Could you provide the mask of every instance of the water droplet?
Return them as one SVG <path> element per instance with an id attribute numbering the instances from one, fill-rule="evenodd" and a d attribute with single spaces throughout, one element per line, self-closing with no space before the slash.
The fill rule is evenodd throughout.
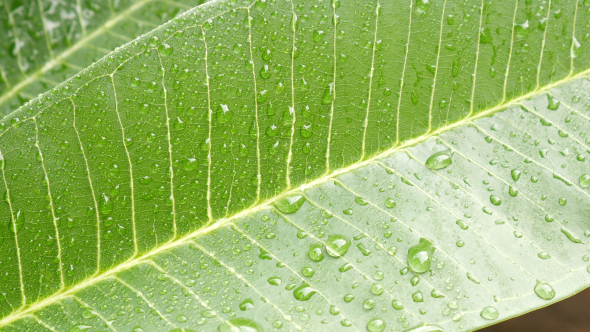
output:
<path id="1" fill-rule="evenodd" d="M 364 198 L 356 196 L 358 197 L 355 198 L 355 202 L 360 205 L 363 206 L 365 206 L 369 204 Z"/>
<path id="2" fill-rule="evenodd" d="M 518 181 L 522 172 L 520 170 L 514 169 L 511 171 L 511 175 L 514 182 Z"/>
<path id="3" fill-rule="evenodd" d="M 345 272 L 353 268 L 353 265 L 352 264 L 347 262 L 338 269 L 341 273 Z"/>
<path id="4" fill-rule="evenodd" d="M 321 104 L 324 105 L 331 104 L 333 100 L 333 83 L 330 83 L 328 87 L 325 88 L 324 93 L 321 98 Z"/>
<path id="5" fill-rule="evenodd" d="M 583 242 L 568 230 L 564 228 L 562 228 L 561 231 L 569 240 L 575 243 L 581 243 Z"/>
<path id="6" fill-rule="evenodd" d="M 11 220 L 9 224 L 9 229 L 13 234 L 16 228 L 17 233 L 20 229 L 21 229 L 25 222 L 24 212 L 20 210 L 18 210 L 14 215 L 14 220 Z"/>
<path id="7" fill-rule="evenodd" d="M 426 167 L 432 170 L 436 170 L 443 169 L 447 167 L 452 164 L 452 162 L 451 155 L 452 155 L 450 150 L 446 150 L 444 151 L 440 151 L 433 154 L 427 159 L 426 163 Z"/>
<path id="8" fill-rule="evenodd" d="M 554 298 L 555 296 L 555 292 L 553 288 L 547 283 L 543 281 L 537 281 L 536 285 L 534 289 L 535 293 L 542 299 L 546 300 L 550 300 Z"/>
<path id="9" fill-rule="evenodd" d="M 168 56 L 172 54 L 174 50 L 171 46 L 165 43 L 162 43 L 158 48 L 159 53 L 163 56 Z"/>
<path id="10" fill-rule="evenodd" d="M 267 79 L 271 77 L 271 71 L 268 65 L 264 65 L 261 69 L 259 73 L 260 75 L 263 79 Z"/>
<path id="11" fill-rule="evenodd" d="M 549 94 L 547 94 L 548 102 L 548 106 L 546 107 L 550 110 L 556 110 L 558 109 L 560 105 L 560 101 L 556 98 L 552 96 Z"/>
<path id="12" fill-rule="evenodd" d="M 370 320 L 367 325 L 367 330 L 370 332 L 381 332 L 385 330 L 386 323 L 381 319 L 375 318 L 371 320 Z"/>
<path id="13" fill-rule="evenodd" d="M 296 299 L 300 301 L 306 301 L 310 299 L 317 291 L 308 284 L 304 282 L 302 285 L 294 289 L 293 294 Z"/>
<path id="14" fill-rule="evenodd" d="M 273 276 L 268 278 L 268 282 L 270 285 L 277 286 L 281 285 L 282 281 L 282 279 L 278 277 Z"/>
<path id="15" fill-rule="evenodd" d="M 326 34 L 325 32 L 320 30 L 316 30 L 315 32 L 314 30 L 313 38 L 314 42 L 320 42 L 324 38 Z"/>
<path id="16" fill-rule="evenodd" d="M 375 305 L 375 301 L 371 299 L 366 299 L 363 303 L 363 307 L 368 310 L 369 310 L 373 309 Z"/>
<path id="17" fill-rule="evenodd" d="M 439 290 L 433 289 L 430 294 L 434 298 L 442 298 L 446 296 L 441 292 Z"/>
<path id="18" fill-rule="evenodd" d="M 310 267 L 304 267 L 302 270 L 302 274 L 307 277 L 312 277 L 315 273 L 315 271 Z"/>
<path id="19" fill-rule="evenodd" d="M 250 298 L 248 298 L 244 300 L 239 304 L 239 309 L 242 311 L 246 311 L 252 309 L 254 309 L 253 300 Z"/>
<path id="20" fill-rule="evenodd" d="M 233 112 L 231 112 L 226 104 L 220 104 L 217 109 L 216 116 L 216 118 L 218 123 L 223 124 L 227 123 L 231 120 L 233 116 Z"/>
<path id="21" fill-rule="evenodd" d="M 103 193 L 101 196 L 99 210 L 102 215 L 108 215 L 113 211 L 114 205 L 112 201 L 107 195 Z"/>
<path id="22" fill-rule="evenodd" d="M 384 292 L 384 288 L 381 284 L 377 283 L 373 283 L 373 284 L 370 289 L 371 293 L 375 295 L 380 295 Z"/>
<path id="23" fill-rule="evenodd" d="M 340 257 L 347 253 L 351 243 L 347 238 L 341 235 L 330 235 L 326 243 L 326 250 L 328 254 L 333 257 Z"/>
<path id="24" fill-rule="evenodd" d="M 420 281 L 419 275 L 418 277 L 417 275 L 413 277 L 410 280 L 410 282 L 412 286 L 416 286 Z"/>
<path id="25" fill-rule="evenodd" d="M 387 198 L 385 201 L 385 206 L 388 208 L 392 208 L 396 207 L 396 202 L 391 198 Z"/>
<path id="26" fill-rule="evenodd" d="M 542 259 L 547 259 L 551 258 L 550 254 L 547 254 L 549 253 L 543 251 L 543 252 L 538 253 L 538 257 Z"/>
<path id="27" fill-rule="evenodd" d="M 498 318 L 499 314 L 499 312 L 494 308 L 490 306 L 483 308 L 480 314 L 481 317 L 488 320 L 494 320 Z"/>
<path id="28" fill-rule="evenodd" d="M 412 298 L 414 302 L 424 302 L 423 296 L 421 292 L 419 291 L 416 292 L 412 294 Z"/>
<path id="29" fill-rule="evenodd" d="M 308 255 L 312 261 L 318 262 L 322 261 L 324 258 L 324 256 L 321 244 L 312 244 L 309 249 L 308 254 Z"/>
<path id="30" fill-rule="evenodd" d="M 397 300 L 393 300 L 392 303 L 393 308 L 397 310 L 400 310 L 404 309 L 404 306 L 401 301 Z"/>
<path id="31" fill-rule="evenodd" d="M 282 198 L 275 202 L 274 201 L 274 206 L 281 212 L 286 214 L 290 214 L 294 213 L 299 210 L 305 201 L 305 198 L 301 195 L 293 195 L 293 196 Z"/>
<path id="32" fill-rule="evenodd" d="M 430 269 L 431 262 L 431 258 L 434 253 L 434 247 L 432 242 L 424 238 L 420 238 L 419 244 L 409 248 L 408 253 L 408 264 L 410 268 L 416 273 L 424 273 Z"/>
<path id="33" fill-rule="evenodd" d="M 387 249 L 387 253 L 392 256 L 394 256 L 396 253 L 397 252 L 397 248 L 395 247 L 389 247 L 391 248 Z"/>
<path id="34" fill-rule="evenodd" d="M 582 174 L 579 180 L 579 182 L 580 186 L 584 188 L 588 188 L 590 185 L 590 175 L 588 174 Z"/>
<path id="35" fill-rule="evenodd" d="M 262 328 L 259 324 L 252 320 L 245 318 L 233 318 L 218 326 L 218 331 L 221 332 L 263 332 Z"/>
<path id="36" fill-rule="evenodd" d="M 492 204 L 497 206 L 501 205 L 502 201 L 500 197 L 493 195 L 490 196 L 490 201 Z"/>

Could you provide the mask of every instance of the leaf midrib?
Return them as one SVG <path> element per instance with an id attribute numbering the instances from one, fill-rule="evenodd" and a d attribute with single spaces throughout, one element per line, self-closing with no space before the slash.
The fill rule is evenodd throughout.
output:
<path id="1" fill-rule="evenodd" d="M 222 218 L 211 224 L 198 230 L 176 238 L 139 256 L 134 257 L 105 272 L 90 277 L 72 287 L 60 291 L 42 300 L 20 309 L 1 319 L 0 320 L 0 327 L 8 325 L 30 314 L 35 311 L 73 295 L 78 291 L 111 277 L 120 272 L 131 268 L 149 260 L 149 258 L 167 250 L 177 247 L 188 242 L 193 238 L 204 235 L 231 223 L 235 220 L 266 209 L 276 201 L 282 198 L 320 184 L 338 176 L 355 170 L 374 162 L 393 153 L 429 139 L 442 133 L 467 124 L 476 119 L 486 117 L 511 106 L 519 105 L 520 101 L 525 100 L 558 86 L 590 74 L 590 68 L 577 74 L 565 78 L 514 99 L 506 103 L 495 106 L 475 115 L 468 116 L 459 121 L 392 147 L 372 157 L 326 174 L 310 182 L 284 192 L 241 211 L 229 217 Z"/>

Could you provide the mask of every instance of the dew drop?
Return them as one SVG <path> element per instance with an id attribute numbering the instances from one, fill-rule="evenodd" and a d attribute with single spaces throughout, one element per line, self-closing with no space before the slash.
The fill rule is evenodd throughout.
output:
<path id="1" fill-rule="evenodd" d="M 485 319 L 490 320 L 494 320 L 498 318 L 499 314 L 499 312 L 494 308 L 490 306 L 483 308 L 481 312 L 480 311 L 480 316 Z"/>
<path id="2" fill-rule="evenodd" d="M 416 292 L 412 294 L 412 298 L 414 302 L 424 302 L 424 299 L 422 293 L 419 291 Z"/>
<path id="3" fill-rule="evenodd" d="M 451 150 L 446 150 L 444 151 L 440 151 L 433 154 L 427 159 L 426 163 L 426 167 L 432 170 L 436 170 L 443 169 L 447 167 L 452 164 L 451 154 Z"/>
<path id="4" fill-rule="evenodd" d="M 313 261 L 318 262 L 322 261 L 324 258 L 324 256 L 321 244 L 312 244 L 309 249 L 308 254 L 309 258 Z"/>
<path id="5" fill-rule="evenodd" d="M 543 281 L 537 281 L 536 285 L 534 289 L 535 293 L 542 299 L 546 300 L 550 300 L 554 298 L 555 296 L 555 292 L 553 288 L 547 283 Z"/>
<path id="6" fill-rule="evenodd" d="M 345 237 L 341 235 L 330 235 L 326 243 L 326 250 L 328 254 L 333 257 L 340 257 L 346 254 L 351 244 L 351 242 Z"/>
<path id="7" fill-rule="evenodd" d="M 580 176 L 579 183 L 581 187 L 586 188 L 590 187 L 590 175 L 588 174 L 584 174 Z"/>
<path id="8" fill-rule="evenodd" d="M 386 323 L 381 319 L 375 318 L 371 320 L 370 320 L 367 325 L 367 330 L 370 332 L 381 332 L 385 330 Z"/>
<path id="9" fill-rule="evenodd" d="M 500 197 L 493 195 L 490 196 L 490 201 L 492 204 L 497 206 L 501 205 L 502 201 Z"/>
<path id="10" fill-rule="evenodd" d="M 302 285 L 294 289 L 293 294 L 296 299 L 300 301 L 306 301 L 310 299 L 317 291 L 308 284 L 304 282 Z"/>
<path id="11" fill-rule="evenodd" d="M 558 109 L 560 105 L 560 101 L 556 98 L 552 96 L 549 94 L 547 94 L 548 102 L 548 106 L 546 107 L 550 110 L 556 110 Z"/>
<path id="12" fill-rule="evenodd" d="M 433 243 L 429 240 L 424 238 L 420 238 L 419 243 L 416 245 L 409 248 L 408 253 L 408 264 L 411 270 L 417 273 L 424 273 L 430 269 L 431 262 L 431 258 L 434 253 L 434 249 Z"/>
<path id="13" fill-rule="evenodd" d="M 172 54 L 174 49 L 169 45 L 165 43 L 162 43 L 158 48 L 158 52 L 163 56 L 168 56 Z"/>
<path id="14" fill-rule="evenodd" d="M 227 123 L 231 120 L 233 116 L 233 112 L 231 112 L 226 104 L 220 104 L 217 109 L 216 116 L 216 118 L 218 123 L 223 124 Z"/>
<path id="15" fill-rule="evenodd" d="M 392 208 L 396 207 L 396 202 L 391 198 L 387 198 L 385 201 L 385 206 L 388 208 Z"/>
<path id="16" fill-rule="evenodd" d="M 293 196 L 282 198 L 275 202 L 274 201 L 274 206 L 281 212 L 287 214 L 291 214 L 297 212 L 301 207 L 305 201 L 305 198 L 301 195 L 293 195 Z"/>

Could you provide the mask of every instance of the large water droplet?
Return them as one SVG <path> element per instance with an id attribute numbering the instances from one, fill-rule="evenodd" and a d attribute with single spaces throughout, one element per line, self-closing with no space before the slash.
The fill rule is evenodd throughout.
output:
<path id="1" fill-rule="evenodd" d="M 547 283 L 543 281 L 537 281 L 536 285 L 534 289 L 535 293 L 542 299 L 546 300 L 550 300 L 554 298 L 555 296 L 555 292 L 553 288 Z"/>
<path id="2" fill-rule="evenodd" d="M 490 306 L 483 308 L 480 314 L 481 317 L 488 320 L 494 320 L 498 318 L 499 314 L 499 312 L 494 308 Z"/>
<path id="3" fill-rule="evenodd" d="M 558 109 L 560 105 L 560 101 L 556 98 L 552 96 L 549 94 L 547 94 L 548 102 L 548 106 L 546 107 L 550 110 L 556 110 Z"/>
<path id="4" fill-rule="evenodd" d="M 347 238 L 341 235 L 330 235 L 326 243 L 326 250 L 329 255 L 333 257 L 340 257 L 347 253 L 351 243 Z"/>
<path id="5" fill-rule="evenodd" d="M 588 174 L 582 174 L 579 180 L 579 182 L 580 186 L 584 188 L 588 188 L 590 185 L 590 175 Z"/>
<path id="6" fill-rule="evenodd" d="M 583 243 L 582 240 L 581 240 L 573 234 L 568 230 L 564 228 L 562 228 L 561 231 L 569 240 L 575 243 Z"/>
<path id="7" fill-rule="evenodd" d="M 370 332 L 381 332 L 385 330 L 386 323 L 381 319 L 375 318 L 371 320 L 370 320 L 367 325 L 367 330 Z"/>
<path id="8" fill-rule="evenodd" d="M 218 326 L 218 331 L 221 332 L 263 332 L 262 328 L 259 324 L 252 320 L 245 318 L 233 318 Z"/>
<path id="9" fill-rule="evenodd" d="M 430 269 L 432 255 L 434 254 L 434 247 L 432 242 L 424 238 L 420 238 L 419 242 L 420 243 L 416 245 L 409 248 L 408 253 L 408 264 L 411 269 L 416 273 L 424 273 Z"/>
<path id="10" fill-rule="evenodd" d="M 296 299 L 300 301 L 306 301 L 310 299 L 317 291 L 308 284 L 304 282 L 302 285 L 294 289 L 293 294 Z"/>
<path id="11" fill-rule="evenodd" d="M 444 169 L 445 168 L 452 164 L 451 154 L 451 150 L 444 150 L 446 151 L 441 151 L 437 152 L 430 156 L 426 162 L 426 167 L 432 170 Z"/>
<path id="12" fill-rule="evenodd" d="M 275 202 L 274 201 L 274 206 L 281 212 L 286 214 L 290 214 L 294 213 L 299 210 L 305 201 L 305 198 L 301 195 L 293 195 L 293 196 L 282 198 Z"/>

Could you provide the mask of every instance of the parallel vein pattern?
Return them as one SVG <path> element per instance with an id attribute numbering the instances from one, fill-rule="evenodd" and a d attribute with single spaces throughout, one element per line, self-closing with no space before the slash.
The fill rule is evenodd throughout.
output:
<path id="1" fill-rule="evenodd" d="M 584 42 L 589 30 L 586 4 L 531 1 L 502 2 L 408 1 L 402 4 L 391 1 L 216 1 L 199 6 L 114 52 L 50 92 L 30 102 L 0 122 L 0 161 L 4 202 L 0 203 L 0 272 L 4 286 L 0 291 L 0 328 L 60 331 L 88 326 L 119 331 L 134 328 L 167 331 L 183 327 L 209 330 L 246 324 L 266 330 L 372 330 L 379 321 L 392 330 L 404 330 L 429 322 L 448 330 L 470 330 L 561 299 L 588 285 L 588 208 L 590 177 L 585 171 L 590 142 L 585 138 L 590 105 L 588 72 L 590 55 Z M 406 252 L 422 238 L 428 238 L 437 246 L 429 272 L 417 275 L 408 268 Z M 342 235 L 352 245 L 344 256 L 334 259 L 326 250 L 332 235 Z M 445 168 L 430 170 L 427 160 L 434 152 L 447 150 L 453 163 Z M 306 202 L 294 212 L 272 208 L 271 203 L 300 196 Z M 551 284 L 556 296 L 538 295 L 538 289 Z M 53 36 L 47 30 L 40 40 L 50 47 Z M 326 257 L 311 260 L 313 247 Z M 24 65 L 23 54 L 16 52 L 19 68 Z"/>

